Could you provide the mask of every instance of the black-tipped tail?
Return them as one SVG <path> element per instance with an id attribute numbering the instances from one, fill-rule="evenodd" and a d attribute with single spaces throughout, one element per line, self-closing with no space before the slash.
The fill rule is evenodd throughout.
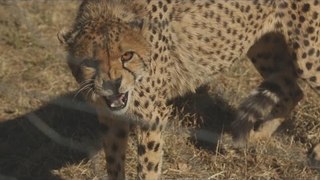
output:
<path id="1" fill-rule="evenodd" d="M 278 85 L 268 82 L 264 82 L 246 99 L 240 104 L 237 115 L 235 120 L 231 126 L 233 139 L 236 145 L 241 146 L 245 145 L 249 136 L 251 131 L 256 123 L 260 121 L 265 121 L 268 117 L 272 116 L 272 111 L 277 103 L 279 103 L 279 93 L 281 93 L 281 89 Z"/>

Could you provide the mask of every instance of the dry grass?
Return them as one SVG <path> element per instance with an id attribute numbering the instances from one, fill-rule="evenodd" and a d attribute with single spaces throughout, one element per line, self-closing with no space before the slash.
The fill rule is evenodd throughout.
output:
<path id="1" fill-rule="evenodd" d="M 102 179 L 105 175 L 105 168 L 94 111 L 78 98 L 74 98 L 74 92 L 77 86 L 66 65 L 63 50 L 56 39 L 56 34 L 73 17 L 78 1 L 72 0 L 38 0 L 28 1 L 0 0 L 0 127 L 0 179 L 55 179 L 59 180 L 74 179 Z M 171 122 L 165 134 L 166 140 L 163 173 L 165 178 L 220 179 L 320 179 L 319 170 L 309 168 L 307 161 L 307 152 L 313 144 L 320 142 L 320 106 L 319 97 L 304 84 L 302 84 L 306 96 L 291 115 L 290 119 L 272 139 L 251 144 L 245 149 L 237 149 L 233 147 L 228 132 L 228 127 L 234 115 L 234 109 L 242 98 L 261 81 L 259 77 L 247 60 L 241 60 L 228 71 L 221 75 L 217 76 L 208 93 L 204 90 L 200 90 L 198 94 L 179 99 L 175 104 L 179 107 L 175 116 L 176 121 Z M 135 177 L 135 142 L 132 137 L 129 142 L 127 172 L 129 177 Z M 44 135 L 43 128 L 47 128 Z"/>

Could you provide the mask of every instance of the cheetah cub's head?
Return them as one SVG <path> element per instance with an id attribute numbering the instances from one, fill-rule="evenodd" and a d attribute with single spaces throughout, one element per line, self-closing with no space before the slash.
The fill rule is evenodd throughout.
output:
<path id="1" fill-rule="evenodd" d="M 126 112 L 130 103 L 131 93 L 135 86 L 143 76 L 147 75 L 149 71 L 150 47 L 143 35 L 144 29 L 143 20 L 133 16 L 123 16 L 127 19 L 119 18 L 120 14 L 114 14 L 114 9 L 121 11 L 120 7 L 109 7 L 114 5 L 103 4 L 104 8 L 100 5 L 88 5 L 82 5 L 75 23 L 73 27 L 70 31 L 58 33 L 58 38 L 65 46 L 68 52 L 68 64 L 73 74 L 80 85 L 80 91 L 92 102 L 99 105 L 101 109 L 101 105 L 114 114 L 122 114 Z"/>

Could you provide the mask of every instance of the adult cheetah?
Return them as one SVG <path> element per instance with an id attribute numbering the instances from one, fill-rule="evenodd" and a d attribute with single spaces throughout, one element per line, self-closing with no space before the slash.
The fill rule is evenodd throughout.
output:
<path id="1" fill-rule="evenodd" d="M 139 122 L 138 131 L 138 179 L 158 179 L 161 173 L 162 159 L 162 132 L 171 113 L 166 101 L 189 92 L 194 92 L 196 88 L 211 81 L 211 77 L 227 68 L 236 60 L 247 53 L 264 80 L 240 105 L 237 117 L 233 124 L 233 137 L 238 142 L 245 142 L 255 122 L 281 122 L 302 97 L 302 93 L 296 81 L 299 77 L 305 80 L 320 94 L 320 0 L 162 0 L 86 0 L 81 4 L 73 26 L 69 32 L 59 34 L 59 38 L 69 52 L 68 62 L 73 74 L 91 103 L 96 107 L 104 135 L 104 148 L 106 155 L 108 175 L 110 179 L 125 179 L 124 160 L 129 127 L 129 120 Z"/>

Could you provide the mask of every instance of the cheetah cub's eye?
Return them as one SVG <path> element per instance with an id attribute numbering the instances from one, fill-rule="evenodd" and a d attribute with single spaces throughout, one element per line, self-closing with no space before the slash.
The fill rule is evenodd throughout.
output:
<path id="1" fill-rule="evenodd" d="M 121 56 L 121 61 L 123 62 L 127 62 L 133 58 L 134 52 L 130 51 L 126 52 Z"/>

